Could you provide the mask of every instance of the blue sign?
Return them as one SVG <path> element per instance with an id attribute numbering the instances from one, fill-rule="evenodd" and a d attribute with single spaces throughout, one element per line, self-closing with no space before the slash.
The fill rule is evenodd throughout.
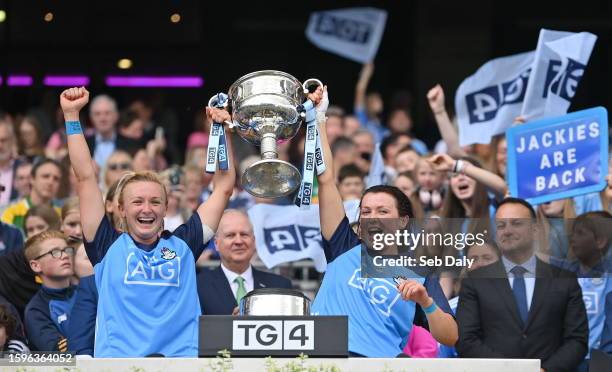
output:
<path id="1" fill-rule="evenodd" d="M 550 201 L 602 190 L 606 184 L 605 178 L 608 168 L 608 121 L 606 108 L 597 107 L 554 118 L 536 121 L 512 127 L 506 131 L 508 154 L 507 176 L 511 195 L 528 200 L 531 204 L 538 204 Z"/>

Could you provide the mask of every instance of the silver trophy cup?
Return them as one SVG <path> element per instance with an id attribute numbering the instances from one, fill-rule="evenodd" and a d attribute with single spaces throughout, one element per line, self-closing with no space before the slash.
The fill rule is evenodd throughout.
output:
<path id="1" fill-rule="evenodd" d="M 277 143 L 290 140 L 296 135 L 304 119 L 298 108 L 305 101 L 308 85 L 321 84 L 316 80 L 310 79 L 302 85 L 295 77 L 280 71 L 267 70 L 251 73 L 240 78 L 230 87 L 228 95 L 231 107 L 233 123 L 239 135 L 252 144 L 260 146 L 261 159 L 250 166 L 241 177 L 241 182 L 245 190 L 256 197 L 267 198 L 277 198 L 291 194 L 300 186 L 301 176 L 299 170 L 291 164 L 278 158 Z"/>

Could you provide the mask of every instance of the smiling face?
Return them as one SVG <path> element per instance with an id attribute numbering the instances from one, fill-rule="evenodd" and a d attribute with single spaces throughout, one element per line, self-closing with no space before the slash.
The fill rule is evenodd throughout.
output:
<path id="1" fill-rule="evenodd" d="M 255 252 L 255 240 L 252 226 L 247 216 L 241 212 L 235 211 L 229 211 L 224 213 L 220 221 L 216 235 L 215 244 L 224 265 L 234 272 L 241 273 L 247 269 Z"/>
<path id="2" fill-rule="evenodd" d="M 363 241 L 369 246 L 374 242 L 374 235 L 382 233 L 393 233 L 405 227 L 409 217 L 400 217 L 397 202 L 394 197 L 387 193 L 383 192 L 368 192 L 362 198 L 360 208 L 360 234 Z"/>
<path id="3" fill-rule="evenodd" d="M 528 209 L 523 205 L 516 203 L 509 203 L 501 205 L 497 210 L 495 217 L 497 243 L 502 253 L 509 256 L 524 256 L 532 252 L 536 226 Z"/>
<path id="4" fill-rule="evenodd" d="M 476 181 L 469 177 L 461 174 L 456 174 L 451 177 L 450 182 L 450 188 L 453 193 L 459 200 L 464 201 L 471 199 L 474 193 L 476 186 Z"/>
<path id="5" fill-rule="evenodd" d="M 161 230 L 166 210 L 166 202 L 164 190 L 161 184 L 151 181 L 134 181 L 126 184 L 122 192 L 122 197 L 119 204 L 119 211 L 122 218 L 126 221 L 127 229 L 130 234 L 135 241 L 146 244 L 151 244 L 156 241 Z"/>

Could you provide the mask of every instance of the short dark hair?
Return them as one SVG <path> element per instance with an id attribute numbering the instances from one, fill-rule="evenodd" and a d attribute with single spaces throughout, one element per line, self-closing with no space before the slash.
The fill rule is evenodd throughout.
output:
<path id="1" fill-rule="evenodd" d="M 56 166 L 60 171 L 61 172 L 63 176 L 63 166 L 57 161 L 53 159 L 44 157 L 39 157 L 34 160 L 31 172 L 31 176 L 34 178 L 39 168 L 44 165 L 48 164 L 52 164 Z"/>
<path id="2" fill-rule="evenodd" d="M 348 164 L 341 167 L 338 173 L 338 182 L 341 183 L 345 178 L 352 177 L 358 177 L 363 180 L 364 174 L 355 164 Z"/>
<path id="3" fill-rule="evenodd" d="M 121 113 L 118 123 L 118 127 L 122 128 L 126 128 L 130 126 L 135 120 L 139 119 L 137 113 L 131 110 L 128 110 Z"/>
<path id="4" fill-rule="evenodd" d="M 341 136 L 337 138 L 331 146 L 332 154 L 336 154 L 337 151 L 347 150 L 348 149 L 356 146 L 354 142 L 349 138 L 344 136 Z"/>
<path id="5" fill-rule="evenodd" d="M 500 207 L 505 204 L 518 204 L 524 206 L 529 212 L 531 216 L 531 218 L 535 219 L 536 218 L 536 214 L 534 209 L 532 205 L 525 200 L 520 198 L 511 197 L 507 197 L 502 200 L 497 206 L 496 211 L 499 210 Z"/>
<path id="6" fill-rule="evenodd" d="M 387 160 L 386 157 L 386 151 L 389 146 L 396 144 L 401 136 L 406 136 L 410 138 L 410 135 L 406 133 L 392 133 L 387 136 L 381 141 L 380 146 L 381 156 L 382 154 L 383 159 Z"/>
<path id="7" fill-rule="evenodd" d="M 412 204 L 409 198 L 398 188 L 394 186 L 386 185 L 376 185 L 367 189 L 363 194 L 360 201 L 360 207 L 362 202 L 365 195 L 371 193 L 384 193 L 389 195 L 395 199 L 398 210 L 398 213 L 401 218 L 407 216 L 413 219 L 414 215 Z"/>

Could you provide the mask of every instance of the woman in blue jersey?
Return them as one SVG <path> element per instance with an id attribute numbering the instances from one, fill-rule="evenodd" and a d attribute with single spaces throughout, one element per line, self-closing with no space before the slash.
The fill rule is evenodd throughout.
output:
<path id="1" fill-rule="evenodd" d="M 118 209 L 125 232 L 118 232 L 106 216 L 102 195 L 98 185 L 91 155 L 80 127 L 79 112 L 88 102 L 89 94 L 85 88 L 71 88 L 61 93 L 60 102 L 65 118 L 69 157 L 78 181 L 82 228 L 87 254 L 94 267 L 96 289 L 99 295 L 97 309 L 94 357 L 140 357 L 159 354 L 178 357 L 197 357 L 199 304 L 196 287 L 195 262 L 203 250 L 205 244 L 213 235 L 233 188 L 235 180 L 234 170 L 216 172 L 213 180 L 215 188 L 208 200 L 200 206 L 190 219 L 171 233 L 162 229 L 167 205 L 166 189 L 153 172 L 126 173 L 119 192 Z M 225 110 L 207 109 L 208 118 L 220 122 L 232 119 Z M 228 136 L 228 152 L 232 150 Z"/>
<path id="2" fill-rule="evenodd" d="M 319 89 L 308 97 L 317 103 L 317 121 L 320 126 L 321 144 L 327 169 L 318 178 L 319 185 L 318 194 L 322 236 L 328 265 L 324 279 L 313 304 L 313 312 L 319 315 L 347 315 L 349 322 L 349 350 L 352 355 L 371 357 L 394 357 L 401 354 L 413 324 L 425 326 L 440 343 L 454 345 L 458 337 L 457 325 L 436 277 L 419 278 L 414 276 L 396 281 L 385 278 L 369 278 L 361 274 L 361 241 L 350 227 L 335 180 L 331 151 L 324 128 L 326 107 L 329 103 L 326 90 Z M 392 232 L 389 227 L 393 230 L 405 227 L 412 216 L 412 208 L 409 200 L 400 190 L 392 186 L 373 186 L 365 191 L 361 199 L 359 232 L 367 240 L 372 232 Z M 365 220 L 374 222 L 376 226 L 363 224 Z"/>

